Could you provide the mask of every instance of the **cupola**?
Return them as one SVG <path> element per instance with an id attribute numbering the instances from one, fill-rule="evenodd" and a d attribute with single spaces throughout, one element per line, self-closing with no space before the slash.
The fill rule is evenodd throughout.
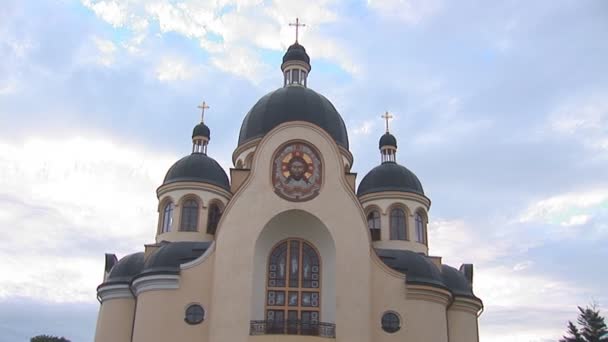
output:
<path id="1" fill-rule="evenodd" d="M 296 26 L 296 42 L 290 46 L 283 57 L 283 62 L 281 67 L 284 77 L 284 87 L 293 86 L 300 86 L 307 87 L 307 76 L 311 69 L 310 58 L 306 52 L 305 47 L 299 44 L 298 39 L 299 27 L 305 26 L 305 24 L 301 24 L 298 18 L 296 18 L 296 23 L 290 23 L 290 26 Z"/>

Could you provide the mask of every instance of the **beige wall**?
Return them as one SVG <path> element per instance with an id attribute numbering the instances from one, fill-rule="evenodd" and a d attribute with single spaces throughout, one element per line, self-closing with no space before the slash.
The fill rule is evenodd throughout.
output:
<path id="1" fill-rule="evenodd" d="M 448 311 L 448 320 L 449 342 L 478 342 L 478 323 L 477 314 L 469 310 L 463 310 L 456 308 L 450 308 Z"/>
<path id="2" fill-rule="evenodd" d="M 214 255 L 210 254 L 202 263 L 193 262 L 191 267 L 181 270 L 178 290 L 169 290 L 147 291 L 139 294 L 134 329 L 133 342 L 152 342 L 185 341 L 200 342 L 209 340 L 209 327 L 213 317 L 211 296 L 212 298 L 211 281 L 213 274 Z M 187 324 L 184 320 L 186 308 L 191 304 L 201 304 L 206 311 L 206 318 L 202 323 L 195 325 Z"/>
<path id="3" fill-rule="evenodd" d="M 269 221 L 279 213 L 295 209 L 311 213 L 324 223 L 335 244 L 336 252 L 336 306 L 340 312 L 336 316 L 336 325 L 340 341 L 370 341 L 369 326 L 361 322 L 367 322 L 370 316 L 370 285 L 371 279 L 369 254 L 364 252 L 370 248 L 367 230 L 362 210 L 353 191 L 348 185 L 344 175 L 344 168 L 339 150 L 333 139 L 320 129 L 308 123 L 291 122 L 273 129 L 259 144 L 256 151 L 250 176 L 228 205 L 223 222 L 216 237 L 216 269 L 229 271 L 215 273 L 213 288 L 214 318 L 211 322 L 211 335 L 213 341 L 247 341 L 251 316 L 251 308 L 253 289 L 255 250 L 254 244 Z M 276 149 L 285 142 L 296 138 L 310 142 L 319 150 L 324 164 L 324 176 L 323 185 L 319 195 L 310 201 L 297 203 L 287 201 L 274 194 L 271 183 L 271 159 Z"/>
<path id="4" fill-rule="evenodd" d="M 131 342 L 131 337 L 135 308 L 135 298 L 117 298 L 104 301 L 101 305 L 97 322 L 95 342 Z"/>

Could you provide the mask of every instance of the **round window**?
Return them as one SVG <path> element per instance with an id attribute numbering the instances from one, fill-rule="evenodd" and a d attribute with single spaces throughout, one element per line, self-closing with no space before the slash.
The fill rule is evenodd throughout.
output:
<path id="1" fill-rule="evenodd" d="M 185 314 L 185 319 L 183 320 L 189 324 L 198 324 L 202 322 L 204 320 L 205 316 L 205 312 L 202 306 L 198 304 L 193 304 L 187 307 Z"/>
<path id="2" fill-rule="evenodd" d="M 397 332 L 400 328 L 400 319 L 398 315 L 396 313 L 392 312 L 385 312 L 382 317 L 381 321 L 382 329 L 388 333 L 392 333 Z"/>

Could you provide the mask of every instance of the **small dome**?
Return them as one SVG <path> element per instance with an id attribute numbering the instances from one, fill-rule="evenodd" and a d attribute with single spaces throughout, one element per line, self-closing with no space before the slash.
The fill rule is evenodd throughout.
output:
<path id="1" fill-rule="evenodd" d="M 413 192 L 424 196 L 424 192 L 420 182 L 416 175 L 405 167 L 393 162 L 384 162 L 367 173 L 360 183 L 357 191 L 357 195 L 360 196 L 371 193 L 387 191 Z"/>
<path id="2" fill-rule="evenodd" d="M 396 137 L 391 134 L 387 132 L 383 135 L 382 136 L 379 141 L 379 148 L 381 148 L 384 146 L 390 146 L 397 147 L 397 142 Z"/>
<path id="3" fill-rule="evenodd" d="M 346 127 L 342 118 L 331 102 L 327 98 L 308 88 L 291 86 L 278 89 L 264 96 L 256 103 L 245 117 L 241 126 L 238 145 L 241 145 L 253 139 L 262 137 L 271 130 L 282 123 L 293 121 L 304 121 L 315 124 L 323 129 L 334 138 L 337 144 L 347 149 L 349 145 Z"/>
<path id="4" fill-rule="evenodd" d="M 297 42 L 295 43 L 289 47 L 287 51 L 283 57 L 283 63 L 285 63 L 289 61 L 301 61 L 310 64 L 310 58 L 306 52 L 305 48 Z"/>
<path id="5" fill-rule="evenodd" d="M 137 253 L 131 254 L 124 257 L 113 266 L 104 284 L 113 283 L 130 283 L 133 278 L 143 270 L 144 264 L 144 254 L 142 251 Z"/>
<path id="6" fill-rule="evenodd" d="M 204 242 L 182 241 L 180 242 L 161 242 L 162 246 L 160 247 L 149 256 L 144 265 L 142 275 L 153 273 L 179 273 L 180 265 L 191 261 L 201 256 L 210 246 L 212 242 Z"/>
<path id="7" fill-rule="evenodd" d="M 193 138 L 197 136 L 201 136 L 205 137 L 210 138 L 210 131 L 209 127 L 202 122 L 200 123 L 194 127 L 192 135 L 192 139 Z"/>
<path id="8" fill-rule="evenodd" d="M 407 250 L 375 249 L 376 253 L 385 264 L 391 268 L 406 275 L 406 282 L 409 284 L 422 284 L 445 288 L 447 288 L 443 281 L 442 274 L 438 268 L 429 258 L 424 255 Z"/>
<path id="9" fill-rule="evenodd" d="M 442 265 L 442 274 L 443 280 L 446 285 L 452 291 L 453 295 L 466 297 L 478 299 L 473 293 L 472 286 L 467 279 L 464 273 L 454 268 L 447 265 Z"/>
<path id="10" fill-rule="evenodd" d="M 164 180 L 163 185 L 180 181 L 189 181 L 207 183 L 221 187 L 230 192 L 230 185 L 228 177 L 222 167 L 213 159 L 202 153 L 192 153 L 192 154 L 181 159 L 174 164 L 168 171 Z"/>

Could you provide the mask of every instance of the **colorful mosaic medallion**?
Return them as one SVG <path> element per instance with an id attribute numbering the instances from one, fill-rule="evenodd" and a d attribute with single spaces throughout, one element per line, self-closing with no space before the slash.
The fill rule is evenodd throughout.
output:
<path id="1" fill-rule="evenodd" d="M 294 142 L 283 146 L 280 150 L 276 152 L 273 160 L 272 175 L 272 180 L 275 193 L 286 200 L 293 201 L 307 201 L 317 196 L 319 192 L 322 182 L 322 165 L 318 154 L 313 148 L 306 144 L 301 142 Z"/>

